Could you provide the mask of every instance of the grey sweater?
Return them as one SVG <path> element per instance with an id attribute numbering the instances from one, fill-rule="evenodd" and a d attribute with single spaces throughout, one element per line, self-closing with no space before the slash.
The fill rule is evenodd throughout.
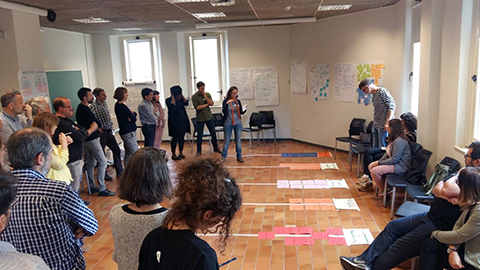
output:
<path id="1" fill-rule="evenodd" d="M 138 261 L 140 249 L 143 241 L 147 234 L 161 225 L 163 219 L 168 211 L 154 213 L 150 212 L 144 213 L 128 213 L 122 208 L 123 204 L 119 204 L 112 207 L 109 217 L 111 225 L 114 242 L 113 260 L 118 263 L 118 270 L 125 270 L 138 269 Z"/>
<path id="2" fill-rule="evenodd" d="M 408 170 L 411 162 L 411 153 L 409 143 L 408 141 L 398 136 L 391 144 L 390 149 L 391 147 L 391 157 L 389 157 L 386 152 L 379 161 L 378 164 L 381 165 L 394 165 L 394 170 L 395 174 L 402 175 Z"/>

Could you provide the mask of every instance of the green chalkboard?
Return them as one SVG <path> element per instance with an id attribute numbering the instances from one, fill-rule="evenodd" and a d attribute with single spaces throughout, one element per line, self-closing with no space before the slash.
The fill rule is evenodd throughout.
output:
<path id="1" fill-rule="evenodd" d="M 78 90 L 84 86 L 82 76 L 81 70 L 66 70 L 64 71 L 46 71 L 50 97 L 51 101 L 60 96 L 69 98 L 75 111 L 80 102 L 77 95 Z M 76 121 L 75 114 L 72 118 L 73 121 Z M 52 108 L 53 111 L 53 105 Z"/>

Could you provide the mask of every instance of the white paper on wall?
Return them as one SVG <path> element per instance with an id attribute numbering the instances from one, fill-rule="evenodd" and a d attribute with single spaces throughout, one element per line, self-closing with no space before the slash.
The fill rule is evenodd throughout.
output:
<path id="1" fill-rule="evenodd" d="M 353 103 L 356 99 L 357 80 L 356 75 L 355 64 L 351 63 L 335 63 L 335 89 L 334 100 L 336 101 Z"/>
<path id="2" fill-rule="evenodd" d="M 303 95 L 307 94 L 306 84 L 307 80 L 307 62 L 305 61 L 299 61 L 295 62 L 291 62 L 291 84 L 290 86 L 291 90 L 291 94 L 303 94 Z"/>
<path id="3" fill-rule="evenodd" d="M 238 98 L 241 100 L 250 100 L 254 99 L 253 72 L 251 68 L 231 68 L 230 71 L 230 85 L 238 87 Z"/>

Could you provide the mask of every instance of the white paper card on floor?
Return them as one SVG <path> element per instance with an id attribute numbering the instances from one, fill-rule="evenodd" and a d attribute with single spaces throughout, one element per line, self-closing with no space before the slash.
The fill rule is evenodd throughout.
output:
<path id="1" fill-rule="evenodd" d="M 336 163 L 320 163 L 322 171 L 323 170 L 330 169 L 334 169 L 339 170 L 339 169 Z"/>
<path id="2" fill-rule="evenodd" d="M 374 239 L 369 229 L 343 229 L 344 236 L 347 244 L 348 246 L 355 245 L 359 245 L 370 244 L 372 243 Z"/>
<path id="3" fill-rule="evenodd" d="M 339 210 L 356 210 L 360 211 L 360 210 L 356 202 L 353 198 L 349 199 L 333 199 L 334 204 L 336 209 Z"/>
<path id="4" fill-rule="evenodd" d="M 339 180 L 327 180 L 327 186 L 330 188 L 344 188 L 349 189 L 349 188 L 345 180 L 343 179 Z"/>

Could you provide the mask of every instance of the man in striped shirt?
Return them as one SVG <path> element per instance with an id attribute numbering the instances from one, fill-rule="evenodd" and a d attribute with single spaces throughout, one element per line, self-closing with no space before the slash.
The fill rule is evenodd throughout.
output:
<path id="1" fill-rule="evenodd" d="M 9 226 L 2 234 L 2 240 L 9 242 L 20 252 L 40 256 L 51 269 L 85 269 L 86 265 L 81 246 L 81 240 L 86 236 L 93 236 L 98 231 L 98 223 L 92 211 L 88 209 L 72 187 L 62 181 L 56 181 L 45 178 L 52 160 L 52 142 L 48 134 L 42 130 L 35 128 L 27 128 L 16 132 L 10 137 L 7 143 L 11 166 L 15 169 L 11 172 L 18 178 L 17 189 L 17 203 L 11 209 L 11 214 Z"/>
<path id="2" fill-rule="evenodd" d="M 386 139 L 387 135 L 386 131 L 388 127 L 388 121 L 394 117 L 394 112 L 396 107 L 395 102 L 390 92 L 386 88 L 375 85 L 371 79 L 365 79 L 360 82 L 358 87 L 366 94 L 373 94 L 373 104 L 374 108 L 373 125 L 372 131 L 373 141 L 373 148 L 379 148 L 386 145 Z"/>

